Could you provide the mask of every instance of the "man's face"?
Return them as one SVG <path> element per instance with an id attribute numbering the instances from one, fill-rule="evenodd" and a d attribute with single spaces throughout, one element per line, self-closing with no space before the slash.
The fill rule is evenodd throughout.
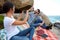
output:
<path id="1" fill-rule="evenodd" d="M 36 10 L 34 11 L 35 15 L 39 15 L 39 14 L 38 10 Z"/>

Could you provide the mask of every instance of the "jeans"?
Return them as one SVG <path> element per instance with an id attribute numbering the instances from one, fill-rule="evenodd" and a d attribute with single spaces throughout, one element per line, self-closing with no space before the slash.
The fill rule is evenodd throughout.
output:
<path id="1" fill-rule="evenodd" d="M 27 29 L 20 32 L 16 35 L 11 38 L 10 40 L 32 40 L 35 28 L 33 27 L 31 27 Z M 27 35 L 28 34 L 30 35 Z"/>
<path id="2" fill-rule="evenodd" d="M 39 19 L 38 19 L 33 23 L 36 24 L 41 23 L 43 22 Z M 41 27 L 46 29 L 47 27 L 45 23 L 41 26 Z"/>
<path id="3" fill-rule="evenodd" d="M 9 40 L 29 40 L 29 38 L 25 36 L 14 36 Z"/>
<path id="4" fill-rule="evenodd" d="M 36 18 L 38 19 L 31 23 L 29 22 L 33 20 L 28 21 L 29 25 L 35 27 L 35 28 L 41 25 L 39 24 L 43 22 L 40 18 Z M 45 29 L 47 28 L 45 27 L 47 27 L 45 23 L 41 26 L 41 27 Z M 31 17 L 30 19 L 32 19 Z"/>

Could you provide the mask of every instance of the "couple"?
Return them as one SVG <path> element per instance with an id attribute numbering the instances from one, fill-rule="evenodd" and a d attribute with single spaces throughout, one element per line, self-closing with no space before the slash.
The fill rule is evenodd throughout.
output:
<path id="1" fill-rule="evenodd" d="M 30 26 L 30 27 L 22 31 L 19 31 L 17 28 L 18 25 L 21 25 L 26 24 L 27 20 L 28 20 L 29 10 L 26 11 L 26 16 L 24 20 L 22 21 L 20 21 L 20 17 L 17 18 L 19 19 L 14 19 L 13 15 L 15 10 L 15 6 L 10 2 L 7 2 L 3 4 L 3 10 L 6 14 L 6 16 L 4 18 L 4 27 L 7 33 L 6 36 L 7 34 L 7 39 L 10 40 L 32 40 L 32 39 L 34 32 L 35 28 L 40 25 L 42 25 L 40 23 L 36 22 L 34 22 L 39 24 L 31 24 L 33 23 L 29 24 Z M 29 22 L 28 21 L 28 23 L 29 23 Z"/>
<path id="2" fill-rule="evenodd" d="M 34 32 L 35 27 L 33 26 L 30 27 L 22 31 L 19 31 L 17 28 L 18 25 L 21 25 L 26 24 L 27 20 L 28 20 L 29 10 L 26 11 L 26 16 L 24 20 L 22 21 L 21 22 L 19 18 L 21 17 L 17 18 L 19 19 L 14 19 L 13 15 L 15 10 L 15 6 L 10 2 L 5 2 L 3 5 L 3 10 L 6 14 L 6 16 L 4 18 L 4 27 L 7 33 L 6 36 L 7 34 L 7 40 L 32 40 L 32 39 Z"/>
<path id="3" fill-rule="evenodd" d="M 48 30 L 51 29 L 52 29 L 52 24 L 50 24 L 47 26 L 44 21 L 40 15 L 40 10 L 38 8 L 37 10 L 32 10 L 34 11 L 30 12 L 29 16 L 30 15 L 28 22 L 30 26 L 34 25 L 35 26 L 39 26 L 43 28 Z M 32 7 L 32 9 L 33 9 L 33 8 Z"/>

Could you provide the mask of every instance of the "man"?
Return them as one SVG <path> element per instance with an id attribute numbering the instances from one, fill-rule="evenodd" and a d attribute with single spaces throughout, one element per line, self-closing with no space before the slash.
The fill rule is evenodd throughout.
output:
<path id="1" fill-rule="evenodd" d="M 30 13 L 30 17 L 28 21 L 28 24 L 29 22 L 30 26 L 35 25 L 33 26 L 38 26 L 40 22 L 40 26 L 45 29 L 51 29 L 52 25 L 47 26 L 44 21 L 43 19 L 42 21 L 42 17 L 41 19 L 39 15 L 40 11 L 38 8 L 36 11 L 35 9 L 35 11 Z"/>
<path id="2" fill-rule="evenodd" d="M 47 16 L 41 11 L 39 10 L 41 9 L 38 9 L 39 15 L 47 26 L 52 25 L 51 21 L 49 20 L 48 16 Z"/>

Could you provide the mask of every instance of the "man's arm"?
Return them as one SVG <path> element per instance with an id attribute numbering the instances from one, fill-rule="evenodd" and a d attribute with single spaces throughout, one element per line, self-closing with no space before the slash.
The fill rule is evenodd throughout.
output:
<path id="1" fill-rule="evenodd" d="M 29 25 L 32 27 L 36 27 L 35 28 L 41 25 L 39 24 L 41 23 L 37 23 Z"/>
<path id="2" fill-rule="evenodd" d="M 40 26 L 43 26 L 44 22 L 43 20 L 41 24 L 40 22 Z"/>

